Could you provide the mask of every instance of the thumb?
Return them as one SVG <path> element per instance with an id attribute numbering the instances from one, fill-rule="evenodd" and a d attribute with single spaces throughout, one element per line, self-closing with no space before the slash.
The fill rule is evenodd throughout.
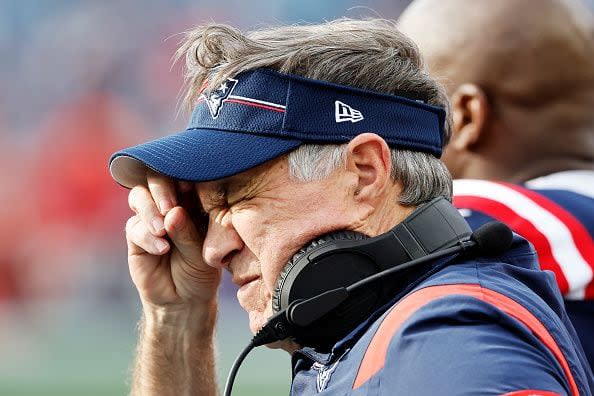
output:
<path id="1" fill-rule="evenodd" d="M 165 229 L 171 240 L 180 253 L 183 260 L 189 263 L 197 263 L 202 261 L 202 249 L 203 239 L 200 235 L 186 210 L 182 207 L 176 206 L 167 213 L 164 219 Z"/>

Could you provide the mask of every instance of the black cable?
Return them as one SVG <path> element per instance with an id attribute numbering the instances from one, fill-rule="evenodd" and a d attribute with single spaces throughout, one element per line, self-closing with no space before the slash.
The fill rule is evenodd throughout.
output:
<path id="1" fill-rule="evenodd" d="M 253 342 L 250 342 L 243 350 L 234 362 L 227 378 L 224 391 L 224 396 L 231 396 L 232 389 L 235 378 L 239 368 L 245 358 L 251 351 L 255 346 Z"/>

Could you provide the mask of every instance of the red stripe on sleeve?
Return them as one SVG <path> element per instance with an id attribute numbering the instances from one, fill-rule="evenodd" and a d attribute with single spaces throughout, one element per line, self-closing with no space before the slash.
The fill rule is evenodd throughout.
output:
<path id="1" fill-rule="evenodd" d="M 551 245 L 546 236 L 539 231 L 533 224 L 525 219 L 518 213 L 507 206 L 495 200 L 488 199 L 474 196 L 455 196 L 453 202 L 455 207 L 462 208 L 466 208 L 484 213 L 489 216 L 505 223 L 515 232 L 527 239 L 533 244 L 537 252 L 540 265 L 542 270 L 550 270 L 554 272 L 560 291 L 565 295 L 569 290 L 568 282 L 563 272 L 562 268 L 553 255 Z"/>
<path id="2" fill-rule="evenodd" d="M 517 185 L 506 183 L 501 183 L 507 187 L 521 193 L 552 214 L 565 224 L 569 230 L 576 247 L 584 259 L 594 271 L 594 242 L 589 232 L 579 220 L 569 212 L 555 202 L 536 192 Z M 594 298 L 594 282 L 591 281 L 586 288 L 586 299 Z"/>

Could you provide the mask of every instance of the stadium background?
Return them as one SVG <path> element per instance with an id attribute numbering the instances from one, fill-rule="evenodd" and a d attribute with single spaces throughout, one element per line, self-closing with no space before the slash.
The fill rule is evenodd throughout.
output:
<path id="1" fill-rule="evenodd" d="M 409 0 L 264 0 L 252 1 L 230 0 L 153 0 L 98 1 L 64 0 L 0 0 L 0 395 L 114 395 L 127 393 L 140 306 L 127 269 L 123 226 L 129 214 L 125 190 L 115 185 L 107 173 L 107 159 L 114 150 L 184 128 L 186 116 L 177 116 L 181 74 L 179 65 L 172 67 L 170 60 L 180 38 L 177 34 L 203 21 L 225 22 L 246 29 L 272 24 L 321 21 L 342 16 L 396 18 Z M 235 388 L 239 395 L 268 395 L 287 394 L 290 380 L 289 360 L 284 352 L 260 349 L 252 353 L 240 371 Z M 246 316 L 235 301 L 235 287 L 226 279 L 221 289 L 222 303 L 218 333 L 220 382 L 224 381 L 232 361 L 249 340 Z"/>

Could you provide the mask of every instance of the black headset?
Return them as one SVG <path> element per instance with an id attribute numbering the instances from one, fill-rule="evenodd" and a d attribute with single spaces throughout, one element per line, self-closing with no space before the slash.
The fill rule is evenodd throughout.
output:
<path id="1" fill-rule="evenodd" d="M 437 198 L 418 208 L 403 221 L 387 233 L 371 238 L 359 233 L 348 231 L 330 233 L 315 240 L 299 251 L 286 265 L 280 275 L 272 296 L 272 306 L 274 314 L 287 310 L 293 302 L 303 301 L 333 289 L 349 286 L 373 275 L 407 262 L 455 245 L 470 238 L 472 231 L 464 219 L 454 207 L 444 198 Z M 394 296 L 394 282 L 382 282 L 357 289 L 344 301 L 322 317 L 306 325 L 300 325 L 292 318 L 293 331 L 290 335 L 301 345 L 326 349 L 345 336 L 373 312 Z M 309 308 L 299 314 L 309 319 L 313 318 L 314 314 Z"/>
<path id="2" fill-rule="evenodd" d="M 396 295 L 398 288 L 396 276 L 411 268 L 433 263 L 436 259 L 451 255 L 480 252 L 485 255 L 495 255 L 509 249 L 513 236 L 511 231 L 504 223 L 494 222 L 486 224 L 473 233 L 466 221 L 454 206 L 444 198 L 440 197 L 418 207 L 405 219 L 388 232 L 371 238 L 359 233 L 348 231 L 333 232 L 311 242 L 294 255 L 281 272 L 272 295 L 273 315 L 237 358 L 229 374 L 224 395 L 230 395 L 234 378 L 243 360 L 254 347 L 289 338 L 294 339 L 298 344 L 327 350 L 336 342 L 344 337 L 373 313 Z"/>

